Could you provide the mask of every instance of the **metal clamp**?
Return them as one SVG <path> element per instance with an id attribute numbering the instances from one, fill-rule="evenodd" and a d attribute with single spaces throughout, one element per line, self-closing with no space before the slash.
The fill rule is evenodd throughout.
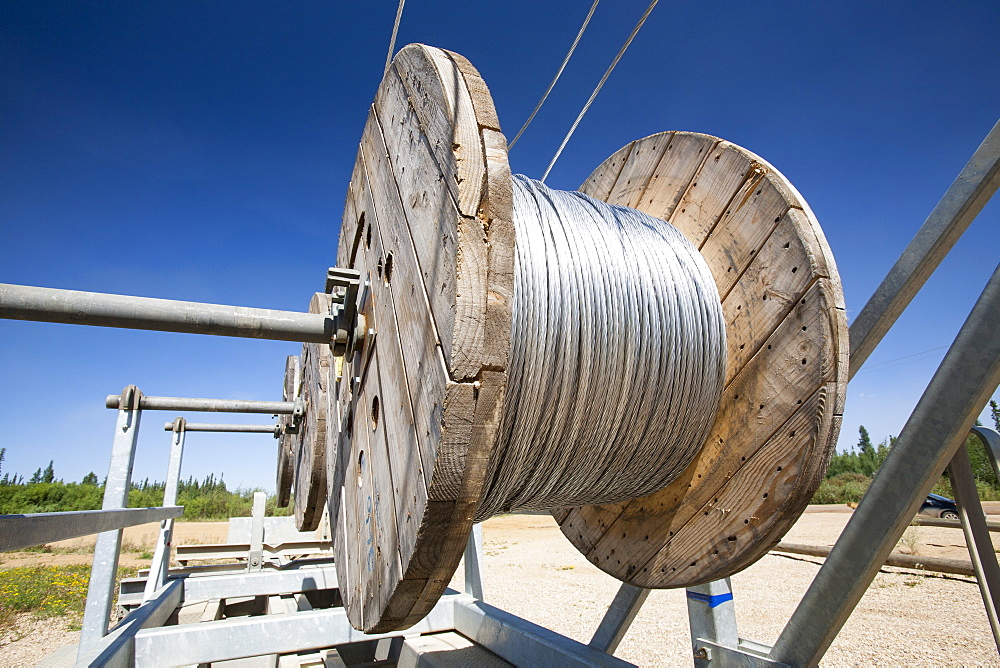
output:
<path id="1" fill-rule="evenodd" d="M 333 306 L 336 330 L 331 344 L 333 355 L 340 357 L 349 356 L 363 345 L 366 332 L 366 319 L 358 310 L 358 298 L 361 287 L 360 271 L 331 266 L 327 271 L 325 291 L 333 296 Z"/>

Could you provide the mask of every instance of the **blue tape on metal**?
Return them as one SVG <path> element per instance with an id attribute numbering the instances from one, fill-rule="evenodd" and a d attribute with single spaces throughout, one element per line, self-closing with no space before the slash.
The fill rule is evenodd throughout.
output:
<path id="1" fill-rule="evenodd" d="M 687 597 L 693 599 L 703 601 L 709 604 L 710 608 L 713 608 L 727 601 L 733 600 L 733 594 L 729 592 L 723 594 L 713 595 L 705 594 L 688 590 L 687 593 Z"/>

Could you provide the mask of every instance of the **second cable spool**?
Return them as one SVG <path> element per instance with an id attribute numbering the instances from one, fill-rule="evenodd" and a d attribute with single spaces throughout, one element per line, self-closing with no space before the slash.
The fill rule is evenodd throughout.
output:
<path id="1" fill-rule="evenodd" d="M 331 385 L 329 506 L 341 592 L 351 624 L 370 633 L 403 629 L 425 616 L 444 590 L 461 558 L 473 521 L 514 507 L 553 508 L 568 538 L 593 562 L 618 578 L 648 586 L 683 586 L 728 574 L 762 555 L 782 534 L 821 478 L 842 395 L 844 360 L 835 271 L 811 214 L 782 176 L 752 154 L 707 135 L 666 133 L 635 142 L 600 166 L 585 186 L 604 201 L 625 203 L 679 225 L 687 240 L 670 248 L 678 280 L 667 280 L 660 243 L 671 226 L 621 209 L 607 218 L 598 203 L 570 193 L 552 194 L 527 181 L 515 185 L 507 164 L 506 147 L 486 85 L 464 57 L 412 44 L 396 55 L 369 113 L 346 202 L 336 263 L 359 270 L 368 284 L 358 302 L 370 330 L 365 345 L 344 363 L 340 381 Z M 575 215 L 533 227 L 514 217 L 515 196 L 528 206 L 578 204 L 591 219 L 583 229 L 567 230 Z M 707 548 L 713 559 L 692 558 L 690 567 L 650 569 L 654 561 L 701 555 Z M 557 299 L 552 296 L 574 284 L 582 288 Z M 698 534 L 697 543 L 673 539 L 691 532 Z M 556 252 L 538 250 L 545 236 Z M 531 291 L 514 282 L 531 276 Z"/>

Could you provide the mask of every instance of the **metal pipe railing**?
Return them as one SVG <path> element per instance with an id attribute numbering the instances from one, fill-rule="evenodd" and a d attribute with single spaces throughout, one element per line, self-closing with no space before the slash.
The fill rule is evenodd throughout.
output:
<path id="1" fill-rule="evenodd" d="M 278 433 L 280 429 L 280 425 L 227 424 L 195 423 L 185 422 L 184 431 L 193 432 L 215 432 L 238 433 L 267 433 L 274 434 Z M 164 426 L 164 431 L 173 431 L 175 427 L 174 422 L 167 422 Z"/>
<path id="2" fill-rule="evenodd" d="M 138 407 L 144 410 L 196 411 L 203 412 L 226 412 L 272 414 L 293 414 L 295 409 L 295 402 L 275 401 L 226 400 L 219 399 L 144 396 L 140 398 Z M 119 409 L 120 395 L 108 395 L 106 399 L 106 407 L 110 409 Z"/>
<path id="3" fill-rule="evenodd" d="M 6 284 L 0 284 L 0 318 L 123 328 L 329 344 L 336 334 L 336 322 L 333 316 L 328 315 L 160 299 Z"/>

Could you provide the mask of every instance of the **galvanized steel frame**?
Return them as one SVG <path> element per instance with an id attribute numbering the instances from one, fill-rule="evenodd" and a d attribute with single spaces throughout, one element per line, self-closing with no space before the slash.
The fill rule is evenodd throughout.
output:
<path id="1" fill-rule="evenodd" d="M 731 611 L 731 596 L 719 605 L 710 604 L 728 591 L 728 581 L 688 589 L 693 648 L 699 665 L 816 665 L 847 619 L 944 466 L 950 464 L 964 528 L 998 647 L 1000 639 L 996 600 L 1000 589 L 1000 569 L 991 550 L 985 522 L 962 446 L 981 407 L 1000 383 L 1000 272 L 997 268 L 903 429 L 891 453 L 772 649 L 739 639 Z M 330 317 L 116 296 L 0 285 L 0 317 L 330 343 L 336 333 Z M 962 233 L 1000 185 L 1000 125 L 998 121 L 851 326 L 851 377 L 855 374 Z M 447 596 L 416 629 L 455 629 L 516 664 L 572 661 L 581 665 L 627 665 L 600 650 L 613 651 L 645 598 L 642 591 L 625 584 L 590 646 L 584 646 L 488 606 L 468 594 Z M 162 647 L 192 646 L 177 629 L 136 630 L 165 621 L 164 611 L 183 594 L 176 579 L 148 589 L 147 600 L 110 635 L 105 634 L 121 540 L 121 528 L 99 534 L 81 637 L 80 658 L 87 663 L 128 663 L 134 637 L 137 664 L 160 663 Z M 108 397 L 107 406 L 119 410 L 103 510 L 121 510 L 127 501 L 141 409 L 230 411 L 293 414 L 303 409 L 292 402 L 251 402 L 145 397 L 131 385 L 119 396 Z M 197 625 L 205 643 L 222 646 L 249 629 L 284 629 L 275 640 L 265 633 L 249 639 L 237 651 L 267 654 L 374 638 L 352 630 L 343 611 L 325 611 Z M 482 580 L 476 576 L 481 538 L 474 531 L 470 544 L 467 591 L 482 595 Z M 154 586 L 163 582 L 164 550 L 160 550 L 160 567 L 149 576 Z M 975 431 L 993 454 L 1000 448 L 1000 440 Z M 195 313 L 194 325 L 177 324 Z M 178 472 L 182 439 L 176 456 Z"/>

